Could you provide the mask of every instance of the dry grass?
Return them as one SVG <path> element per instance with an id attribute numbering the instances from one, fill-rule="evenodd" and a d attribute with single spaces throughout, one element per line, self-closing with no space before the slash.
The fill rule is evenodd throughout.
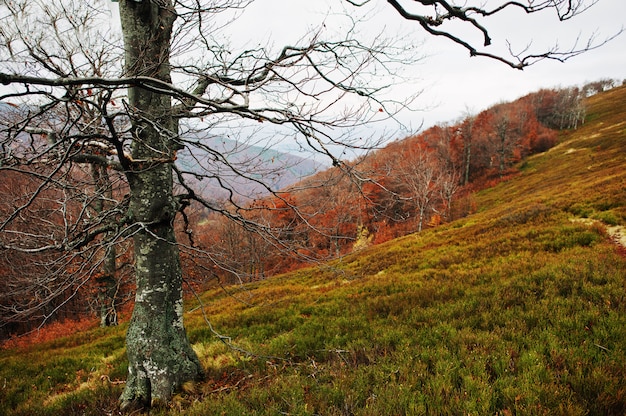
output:
<path id="1" fill-rule="evenodd" d="M 619 88 L 591 98 L 587 123 L 577 131 L 564 133 L 559 146 L 524 162 L 521 175 L 473 197 L 479 212 L 460 221 L 363 250 L 321 269 L 309 269 L 246 286 L 203 293 L 206 314 L 216 329 L 232 338 L 233 349 L 215 338 L 198 309 L 186 316 L 190 337 L 209 374 L 206 382 L 186 386 L 170 407 L 151 414 L 296 415 L 626 415 L 626 251 L 612 240 L 607 229 L 626 225 L 626 125 L 626 88 Z M 0 352 L 0 413 L 10 415 L 89 415 L 114 414 L 125 366 L 122 329 L 94 330 L 81 335 L 31 347 Z M 586 217 L 593 222 L 571 221 Z"/>

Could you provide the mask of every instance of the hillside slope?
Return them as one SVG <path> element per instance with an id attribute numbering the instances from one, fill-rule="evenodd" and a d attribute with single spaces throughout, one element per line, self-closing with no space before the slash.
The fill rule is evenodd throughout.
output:
<path id="1" fill-rule="evenodd" d="M 621 87 L 588 98 L 589 115 L 585 124 L 580 128 L 567 134 L 561 143 L 547 152 L 528 159 L 523 165 L 524 173 L 520 178 L 484 193 L 481 202 L 482 209 L 493 209 L 493 215 L 500 215 L 514 207 L 523 205 L 532 200 L 542 201 L 573 214 L 585 216 L 594 213 L 609 211 L 622 219 L 626 218 L 626 195 L 624 185 L 626 155 L 625 150 L 624 137 L 626 133 L 626 87 Z M 503 196 L 510 199 L 507 204 L 500 204 Z"/>
<path id="2" fill-rule="evenodd" d="M 525 161 L 520 176 L 473 196 L 477 213 L 456 222 L 370 248 L 323 267 L 308 269 L 250 285 L 211 290 L 189 301 L 188 333 L 207 371 L 207 381 L 186 387 L 171 407 L 150 414 L 221 415 L 404 415 L 626 415 L 626 250 L 614 242 L 606 227 L 626 225 L 626 88 L 622 87 L 590 97 L 587 124 L 562 136 L 561 145 Z M 97 329 L 45 344 L 0 352 L 0 413 L 11 415 L 55 414 L 86 415 L 116 414 L 116 400 L 125 376 L 123 328 Z M 217 338 L 205 319 L 219 332 L 229 337 Z"/>

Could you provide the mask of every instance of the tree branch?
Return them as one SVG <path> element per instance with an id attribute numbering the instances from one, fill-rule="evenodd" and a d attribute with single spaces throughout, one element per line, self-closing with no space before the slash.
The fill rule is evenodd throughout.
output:
<path id="1" fill-rule="evenodd" d="M 414 3 L 433 7 L 434 15 L 430 16 L 411 12 L 398 0 L 386 0 L 404 19 L 417 22 L 425 31 L 434 36 L 446 38 L 466 49 L 473 56 L 481 56 L 501 62 L 515 69 L 521 70 L 542 60 L 547 59 L 556 60 L 562 62 L 588 51 L 598 48 L 622 33 L 624 29 L 620 29 L 617 33 L 594 45 L 591 40 L 582 48 L 573 47 L 569 50 L 561 51 L 555 48 L 544 52 L 522 56 L 511 54 L 512 59 L 501 55 L 480 50 L 469 42 L 449 31 L 437 29 L 445 22 L 454 20 L 466 22 L 482 33 L 483 41 L 483 47 L 491 46 L 492 40 L 488 31 L 473 15 L 484 17 L 493 16 L 509 8 L 518 8 L 529 14 L 553 8 L 561 21 L 568 20 L 586 10 L 600 0 L 593 0 L 591 4 L 585 5 L 582 0 L 547 0 L 538 2 L 530 1 L 525 4 L 518 1 L 507 1 L 492 9 L 481 8 L 473 6 L 467 7 L 453 6 L 448 0 L 413 0 Z M 368 2 L 358 3 L 348 0 L 347 1 L 356 6 L 361 6 Z M 438 5 L 447 12 L 443 14 L 438 13 Z"/>

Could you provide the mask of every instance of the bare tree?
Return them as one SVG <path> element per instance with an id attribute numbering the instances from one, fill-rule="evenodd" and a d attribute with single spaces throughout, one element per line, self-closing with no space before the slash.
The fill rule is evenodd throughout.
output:
<path id="1" fill-rule="evenodd" d="M 421 232 L 425 221 L 431 212 L 439 202 L 439 198 L 441 193 L 441 182 L 440 178 L 445 162 L 437 159 L 433 153 L 427 150 L 422 149 L 418 144 L 407 151 L 399 162 L 398 173 L 394 176 L 404 185 L 409 204 L 416 210 L 417 228 L 417 232 Z"/>
<path id="2" fill-rule="evenodd" d="M 559 91 L 559 94 L 557 108 L 559 111 L 558 117 L 560 117 L 559 129 L 576 129 L 579 124 L 583 124 L 586 116 L 586 109 L 584 101 L 585 96 L 584 91 L 573 87 Z"/>
<path id="3" fill-rule="evenodd" d="M 476 116 L 471 113 L 469 109 L 466 109 L 464 118 L 460 125 L 459 129 L 456 133 L 460 138 L 462 142 L 462 183 L 464 186 L 469 184 L 470 174 L 470 169 L 473 155 L 472 150 L 472 146 L 474 138 L 474 124 L 476 120 Z"/>
<path id="4" fill-rule="evenodd" d="M 117 248 L 115 244 L 110 244 L 105 247 L 102 262 L 102 270 L 96 277 L 100 318 L 100 325 L 104 327 L 107 326 L 114 326 L 118 324 L 118 315 L 116 306 L 117 294 L 120 288 L 120 284 L 119 280 L 116 276 L 117 272 Z M 91 169 L 92 177 L 95 188 L 94 193 L 96 196 L 93 204 L 93 208 L 97 216 L 102 215 L 108 207 L 117 202 L 113 196 L 113 187 L 110 176 L 106 167 L 98 163 L 91 163 Z M 114 233 L 111 231 L 103 235 L 104 242 L 114 240 Z"/>
<path id="5" fill-rule="evenodd" d="M 365 44 L 351 37 L 352 30 L 342 39 L 322 40 L 322 33 L 313 33 L 299 45 L 272 50 L 260 47 L 233 54 L 214 39 L 221 15 L 233 8 L 245 6 L 246 2 L 156 2 L 144 0 L 119 2 L 124 48 L 104 32 L 97 19 L 106 17 L 103 1 L 87 6 L 77 1 L 54 5 L 41 1 L 17 1 L 4 4 L 5 19 L 20 23 L 3 30 L 2 71 L 0 82 L 16 86 L 1 99 L 22 108 L 21 115 L 13 122 L 5 124 L 3 140 L 13 156 L 3 159 L 3 168 L 38 175 L 44 186 L 53 188 L 59 184 L 61 174 L 68 183 L 75 180 L 75 170 L 86 164 L 121 172 L 127 184 L 128 198 L 120 198 L 109 210 L 95 210 L 94 215 L 61 215 L 54 225 L 78 221 L 80 227 L 61 227 L 63 234 L 55 238 L 30 239 L 34 247 L 24 248 L 5 239 L 5 248 L 15 250 L 79 250 L 106 236 L 109 247 L 117 241 L 133 237 L 137 291 L 132 319 L 127 335 L 129 375 L 121 400 L 123 408 L 166 402 L 181 383 L 202 377 L 202 368 L 186 336 L 182 319 L 182 274 L 174 228 L 175 215 L 192 200 L 209 209 L 262 232 L 279 243 L 281 235 L 252 220 L 235 194 L 231 178 L 241 178 L 264 187 L 267 192 L 276 192 L 250 163 L 234 162 L 195 133 L 208 128 L 213 136 L 227 134 L 241 137 L 253 122 L 292 126 L 288 134 L 341 165 L 328 146 L 343 142 L 329 130 L 362 123 L 381 113 L 394 115 L 393 103 L 374 99 L 374 93 L 385 87 L 384 82 L 367 79 L 398 59 L 393 54 L 403 51 L 381 37 L 375 44 Z M 231 209 L 201 197 L 190 184 L 199 177 L 213 177 L 228 192 Z M 17 219 L 43 193 L 36 188 L 27 202 L 9 211 L 1 228 L 5 232 L 19 232 Z M 175 164 L 179 152 L 185 150 L 202 163 L 200 172 Z M 109 54 L 107 62 L 120 62 L 117 52 L 124 54 L 124 68 L 104 65 L 96 58 Z M 343 97 L 357 97 L 361 102 L 338 106 Z M 206 119 L 205 126 L 187 123 L 189 119 Z M 183 77 L 180 87 L 173 85 L 173 74 Z M 40 173 L 24 166 L 46 166 L 47 170 Z M 28 143 L 19 153 L 14 148 L 26 139 Z M 46 115 L 51 120 L 45 131 L 41 130 Z M 52 110 L 60 110 L 61 115 L 49 116 Z M 188 54 L 196 48 L 202 55 Z M 75 209 L 87 212 L 81 203 Z M 181 193 L 174 193 L 175 182 Z"/>
<path id="6" fill-rule="evenodd" d="M 233 51 L 219 34 L 236 11 L 243 11 L 249 3 L 244 0 L 119 0 L 119 10 L 123 40 L 119 43 L 108 29 L 108 4 L 105 0 L 50 2 L 42 0 L 9 0 L 0 5 L 0 83 L 12 88 L 0 96 L 0 101 L 20 107 L 18 118 L 2 126 L 2 172 L 18 172 L 40 181 L 25 200 L 11 207 L 0 225 L 4 248 L 22 252 L 85 252 L 98 240 L 103 248 L 132 237 L 134 245 L 136 290 L 135 306 L 127 334 L 128 378 L 121 400 L 122 409 L 165 403 L 183 382 L 203 377 L 201 365 L 187 338 L 183 323 L 182 276 L 179 248 L 174 230 L 174 218 L 192 201 L 256 230 L 280 244 L 280 235 L 242 215 L 248 208 L 238 200 L 229 178 L 244 178 L 280 199 L 282 194 L 244 163 L 235 163 L 193 132 L 208 131 L 210 135 L 258 136 L 258 127 L 274 125 L 274 131 L 326 156 L 337 167 L 345 166 L 333 153 L 333 146 L 366 147 L 340 130 L 384 117 L 393 117 L 407 102 L 382 99 L 396 67 L 416 60 L 410 46 L 393 43 L 380 33 L 368 42 L 358 36 L 358 19 L 349 19 L 348 31 L 339 35 L 321 26 L 295 44 L 278 48 L 258 46 Z M 592 47 L 519 56 L 515 62 L 479 49 L 439 27 L 447 21 L 459 21 L 483 33 L 485 47 L 492 42 L 480 19 L 516 6 L 529 13 L 554 8 L 564 20 L 585 8 L 580 1 L 505 2 L 491 10 L 470 7 L 457 7 L 444 0 L 407 2 L 430 8 L 432 16 L 412 12 L 397 1 L 388 1 L 405 19 L 414 20 L 430 35 L 445 37 L 467 48 L 472 55 L 485 56 L 521 69 L 541 59 L 566 59 Z M 87 209 L 101 196 L 77 197 L 84 188 L 75 184 L 79 169 L 95 165 L 120 173 L 128 192 L 102 211 Z M 24 247 L 12 235 L 26 236 L 20 217 L 49 192 L 54 194 L 53 206 L 56 216 L 46 221 L 57 230 L 51 234 L 35 230 Z M 195 192 L 193 179 L 212 177 L 226 190 L 231 207 L 227 209 Z M 184 168 L 177 158 L 188 151 L 204 166 L 199 172 Z M 305 225 L 308 220 L 287 200 L 287 204 Z M 100 263 L 90 254 L 88 265 Z"/>
<path id="7" fill-rule="evenodd" d="M 488 140 L 492 146 L 498 163 L 498 171 L 500 178 L 502 178 L 509 158 L 518 141 L 518 137 L 516 134 L 517 129 L 515 125 L 518 121 L 512 116 L 510 108 L 503 104 L 493 108 L 493 131 L 488 136 Z"/>
<path id="8" fill-rule="evenodd" d="M 460 175 L 458 171 L 454 169 L 446 169 L 438 176 L 438 187 L 440 195 L 440 199 L 442 206 L 441 211 L 442 211 L 444 220 L 448 221 L 452 220 L 451 215 L 452 203 L 455 196 L 458 192 L 460 188 L 459 182 Z"/>

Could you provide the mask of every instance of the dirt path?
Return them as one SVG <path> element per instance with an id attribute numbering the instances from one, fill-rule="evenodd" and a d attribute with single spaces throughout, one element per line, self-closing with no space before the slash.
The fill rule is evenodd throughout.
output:
<path id="1" fill-rule="evenodd" d="M 626 227 L 620 226 L 609 226 L 606 228 L 609 235 L 613 238 L 615 242 L 625 248 L 626 248 Z"/>
<path id="2" fill-rule="evenodd" d="M 571 221 L 583 223 L 589 225 L 593 225 L 598 224 L 604 227 L 609 235 L 613 240 L 617 244 L 626 249 L 626 227 L 617 225 L 615 226 L 608 226 L 600 221 L 588 218 L 572 218 Z"/>

